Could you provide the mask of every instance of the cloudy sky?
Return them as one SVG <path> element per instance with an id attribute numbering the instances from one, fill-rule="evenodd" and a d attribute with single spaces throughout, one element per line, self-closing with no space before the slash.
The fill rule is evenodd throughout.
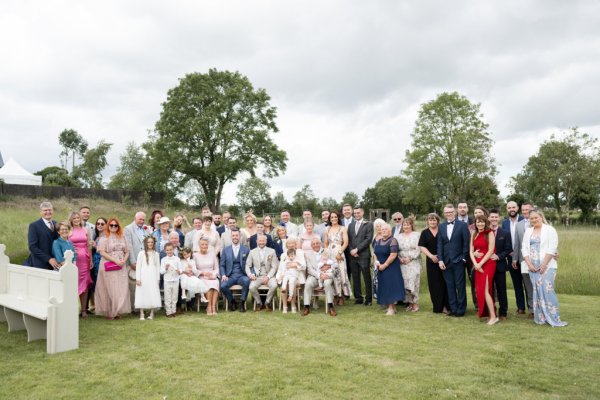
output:
<path id="1" fill-rule="evenodd" d="M 0 150 L 5 160 L 12 156 L 31 172 L 59 163 L 58 134 L 65 128 L 75 129 L 94 146 L 101 138 L 113 144 L 105 179 L 114 173 L 127 142 L 143 142 L 157 120 L 167 93 L 188 72 L 205 72 L 210 68 L 241 71 L 257 87 L 266 89 L 278 111 L 276 143 L 287 152 L 289 160 L 286 174 L 270 181 L 274 193 L 282 189 L 288 199 L 305 184 L 310 184 L 318 197 L 340 197 L 349 190 L 361 194 L 382 177 L 399 174 L 419 107 L 443 91 L 457 91 L 480 105 L 494 140 L 493 149 L 498 165 L 497 181 L 502 194 L 509 194 L 505 185 L 550 134 L 576 126 L 600 138 L 600 3 L 591 1 L 371 1 L 189 1 L 35 1 L 3 2 L 0 18 Z M 223 202 L 235 202 L 236 183 L 228 185 Z"/>

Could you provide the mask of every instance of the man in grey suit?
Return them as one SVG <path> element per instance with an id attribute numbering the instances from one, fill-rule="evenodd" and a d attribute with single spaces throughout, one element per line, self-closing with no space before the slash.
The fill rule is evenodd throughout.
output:
<path id="1" fill-rule="evenodd" d="M 281 221 L 280 220 L 280 225 L 284 226 L 286 229 L 287 236 L 292 236 L 296 237 L 299 236 L 299 226 L 290 221 L 291 217 L 290 212 L 287 210 L 283 210 L 280 215 Z"/>
<path id="2" fill-rule="evenodd" d="M 249 291 L 257 303 L 255 311 L 259 311 L 264 308 L 268 311 L 272 311 L 272 299 L 277 289 L 277 283 L 275 277 L 278 267 L 278 262 L 274 249 L 266 247 L 267 237 L 263 234 L 257 235 L 257 247 L 251 250 L 245 267 L 246 273 L 250 279 Z M 261 285 L 265 285 L 269 287 L 265 303 L 262 302 L 258 289 Z"/>
<path id="3" fill-rule="evenodd" d="M 363 277 L 365 285 L 365 292 L 364 305 L 368 306 L 372 304 L 372 282 L 370 266 L 371 255 L 370 251 L 370 247 L 373 236 L 373 224 L 363 219 L 364 211 L 361 206 L 355 206 L 354 211 L 354 219 L 348 227 L 349 249 L 350 260 L 349 260 L 353 283 L 353 292 L 355 299 L 355 304 L 363 304 L 363 299 L 361 287 L 361 272 Z"/>
<path id="4" fill-rule="evenodd" d="M 318 265 L 323 251 L 320 240 L 314 237 L 311 242 L 312 251 L 305 253 L 306 265 L 306 270 L 307 276 L 304 288 L 304 307 L 302 315 L 305 316 L 309 314 L 311 301 L 314 289 L 318 287 L 319 283 L 318 284 L 319 279 L 323 279 L 323 287 L 328 305 L 328 311 L 331 316 L 336 316 L 337 314 L 333 304 L 334 295 L 333 280 L 329 278 L 326 274 L 321 274 Z"/>
<path id="5" fill-rule="evenodd" d="M 202 229 L 202 218 L 197 216 L 198 217 L 194 217 L 192 221 L 194 229 L 189 232 L 185 235 L 184 242 L 184 247 L 191 249 L 195 252 L 197 252 L 199 244 L 197 243 L 193 243 L 194 236 L 196 232 Z"/>
<path id="6" fill-rule="evenodd" d="M 238 230 L 240 237 L 240 243 L 246 245 L 247 239 L 246 234 L 238 229 L 237 225 L 237 221 L 235 217 L 230 217 L 227 222 L 228 230 L 224 232 L 221 236 L 221 254 L 225 247 L 232 245 L 232 239 L 231 234 L 232 230 Z"/>
<path id="7" fill-rule="evenodd" d="M 153 234 L 150 227 L 144 225 L 146 216 L 144 212 L 139 211 L 135 215 L 134 221 L 124 228 L 124 235 L 129 247 L 129 255 L 128 266 L 130 297 L 132 314 L 134 311 L 136 281 L 136 272 L 135 274 L 138 253 L 143 250 L 143 240 L 145 236 Z"/>
<path id="8" fill-rule="evenodd" d="M 521 267 L 521 271 L 526 294 L 526 300 L 530 318 L 533 318 L 533 289 L 528 272 L 521 250 L 524 234 L 529 225 L 528 217 L 530 212 L 533 208 L 530 203 L 524 202 L 521 207 L 521 212 L 523 219 L 518 222 L 515 228 L 515 236 L 513 252 L 512 265 L 513 268 L 519 268 L 519 264 Z"/>

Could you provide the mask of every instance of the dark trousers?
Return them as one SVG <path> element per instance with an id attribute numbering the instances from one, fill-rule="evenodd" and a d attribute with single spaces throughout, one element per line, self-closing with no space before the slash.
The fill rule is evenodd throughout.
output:
<path id="1" fill-rule="evenodd" d="M 365 285 L 365 302 L 372 303 L 372 281 L 370 267 L 370 258 L 351 257 L 350 258 L 350 264 L 352 273 L 353 291 L 354 296 L 357 301 L 363 301 L 361 286 L 361 272 L 363 277 Z"/>
<path id="2" fill-rule="evenodd" d="M 518 268 L 514 269 L 511 264 L 508 268 L 509 269 L 515 293 L 516 305 L 519 310 L 525 310 L 525 301 L 523 285 L 524 285 L 523 278 L 521 272 L 520 263 L 515 264 Z"/>
<path id="3" fill-rule="evenodd" d="M 465 268 L 464 263 L 460 262 L 458 263 L 453 263 L 445 264 L 447 269 L 443 271 L 444 280 L 445 280 L 448 292 L 448 301 L 452 313 L 463 315 L 465 314 L 467 305 L 466 297 L 465 274 Z"/>
<path id="4" fill-rule="evenodd" d="M 498 315 L 506 317 L 507 315 L 508 305 L 506 285 L 506 271 L 502 268 L 497 268 L 494 277 L 494 283 L 499 304 L 499 308 Z"/>
<path id="5" fill-rule="evenodd" d="M 474 280 L 474 268 L 472 263 L 469 259 L 466 264 L 466 268 L 468 279 L 469 277 L 471 291 L 472 299 L 474 306 L 475 310 L 478 310 L 478 304 L 476 294 L 476 290 Z"/>
<path id="6" fill-rule="evenodd" d="M 233 302 L 233 296 L 230 290 L 231 286 L 238 285 L 242 285 L 242 292 L 241 301 L 244 302 L 246 301 L 249 289 L 250 279 L 245 275 L 241 275 L 237 274 L 229 277 L 227 281 L 221 283 L 220 287 L 224 295 L 225 295 L 229 302 Z"/>
<path id="7" fill-rule="evenodd" d="M 444 308 L 450 310 L 448 299 L 447 285 L 444 279 L 443 273 L 438 264 L 427 261 L 426 265 L 428 284 L 430 296 L 433 306 L 433 313 L 442 313 Z"/>

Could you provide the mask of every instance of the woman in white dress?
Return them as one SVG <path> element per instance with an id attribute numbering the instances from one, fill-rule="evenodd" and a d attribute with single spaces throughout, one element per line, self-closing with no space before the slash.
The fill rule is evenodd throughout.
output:
<path id="1" fill-rule="evenodd" d="M 406 309 L 413 312 L 419 311 L 419 293 L 420 283 L 421 261 L 421 250 L 418 244 L 419 243 L 420 233 L 415 231 L 415 225 L 413 216 L 408 216 L 402 223 L 402 233 L 398 236 L 399 250 L 398 257 L 400 261 L 402 274 L 404 280 Z"/>
<path id="2" fill-rule="evenodd" d="M 340 214 L 336 211 L 331 211 L 329 217 L 329 225 L 325 232 L 325 247 L 330 250 L 330 254 L 335 256 L 337 262 L 338 268 L 334 269 L 334 273 L 335 305 L 344 305 L 344 297 L 349 298 L 351 292 L 350 283 L 348 278 L 344 251 L 348 245 L 348 238 L 347 229 L 343 226 L 339 224 L 340 220 Z"/>
<path id="3" fill-rule="evenodd" d="M 152 320 L 154 316 L 154 309 L 160 309 L 161 303 L 159 284 L 160 274 L 160 260 L 159 253 L 155 250 L 156 242 L 155 238 L 151 236 L 146 236 L 143 242 L 144 246 L 144 250 L 140 251 L 137 258 L 135 300 L 135 308 L 139 309 L 140 315 L 140 320 L 145 320 L 144 309 L 150 309 L 150 313 L 148 319 Z"/>
<path id="4" fill-rule="evenodd" d="M 213 227 L 213 220 L 211 216 L 206 216 L 202 218 L 203 222 L 202 229 L 198 230 L 194 235 L 193 250 L 196 254 L 199 250 L 199 241 L 204 238 L 208 241 L 209 247 L 215 255 L 219 255 L 221 248 L 221 241 L 220 236 L 217 231 Z"/>
<path id="5" fill-rule="evenodd" d="M 182 272 L 180 276 L 180 283 L 182 291 L 182 299 L 184 299 L 188 302 L 192 300 L 197 294 L 205 294 L 208 290 L 207 285 L 200 279 L 198 277 L 200 273 L 196 267 L 195 261 L 192 257 L 192 251 L 188 248 L 184 248 L 180 251 L 180 255 L 182 267 Z M 208 302 L 204 296 L 200 301 Z"/>

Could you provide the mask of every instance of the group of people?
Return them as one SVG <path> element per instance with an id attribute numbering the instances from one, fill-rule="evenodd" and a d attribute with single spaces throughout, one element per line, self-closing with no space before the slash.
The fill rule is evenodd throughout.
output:
<path id="1" fill-rule="evenodd" d="M 213 212 L 205 206 L 191 224 L 183 214 L 176 214 L 172 220 L 159 210 L 153 211 L 148 222 L 144 212 L 138 211 L 129 225 L 123 226 L 118 218 L 97 218 L 95 224 L 90 223 L 91 208 L 85 206 L 70 214 L 67 221 L 55 223 L 51 203 L 43 202 L 40 206 L 41 218 L 29 225 L 28 241 L 30 256 L 24 265 L 57 270 L 64 264 L 64 252 L 71 249 L 75 255 L 74 261 L 79 271 L 79 292 L 83 319 L 89 311 L 113 320 L 129 313 L 139 313 L 140 319 L 154 319 L 154 310 L 164 307 L 167 317 L 174 317 L 196 301 L 205 302 L 207 315 L 217 314 L 219 296 L 225 298 L 232 311 L 246 312 L 247 295 L 252 294 L 255 311 L 273 311 L 276 292 L 280 287 L 282 312 L 297 313 L 297 296 L 303 295 L 303 316 L 310 314 L 313 295 L 325 295 L 329 315 L 337 316 L 336 307 L 343 306 L 353 295 L 355 304 L 370 306 L 375 298 L 389 316 L 395 314 L 400 303 L 410 312 L 420 311 L 419 291 L 422 255 L 426 257 L 426 268 L 429 290 L 434 312 L 456 317 L 464 316 L 466 311 L 466 276 L 471 280 L 473 303 L 480 318 L 486 318 L 490 326 L 507 317 L 506 271 L 510 271 L 514 286 L 518 314 L 525 314 L 525 303 L 536 323 L 548 323 L 553 326 L 567 325 L 560 319 L 554 285 L 558 242 L 556 231 L 546 223 L 542 213 L 526 203 L 521 206 L 522 215 L 518 214 L 518 205 L 512 201 L 507 204 L 508 217 L 500 224 L 499 210 L 475 207 L 472 221 L 465 203 L 444 206 L 444 223 L 436 213 L 427 215 L 427 227 L 421 232 L 416 231 L 414 218 L 397 212 L 392 215 L 392 225 L 381 219 L 366 222 L 362 207 L 345 204 L 341 210 L 322 211 L 320 222 L 315 222 L 310 210 L 303 211 L 302 224 L 293 224 L 289 210 L 282 211 L 277 225 L 269 214 L 259 220 L 250 211 L 244 215 L 244 227 L 238 227 L 236 217 L 226 212 Z M 232 290 L 235 284 L 242 287 L 238 302 Z M 500 307 L 496 312 L 496 297 Z"/>

